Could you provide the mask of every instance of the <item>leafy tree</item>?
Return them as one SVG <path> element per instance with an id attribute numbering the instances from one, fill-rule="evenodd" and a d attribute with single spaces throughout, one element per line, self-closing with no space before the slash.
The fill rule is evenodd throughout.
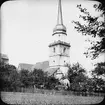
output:
<path id="1" fill-rule="evenodd" d="M 93 7 L 94 9 L 95 7 L 95 11 L 99 11 L 100 14 L 97 16 L 93 16 L 88 12 L 86 8 L 82 8 L 81 5 L 77 5 L 77 6 L 83 15 L 79 15 L 81 16 L 79 18 L 83 19 L 84 23 L 85 24 L 83 24 L 78 21 L 73 21 L 74 24 L 75 22 L 75 28 L 77 31 L 82 33 L 82 35 L 89 36 L 93 37 L 94 39 L 98 38 L 98 40 L 86 40 L 89 41 L 91 43 L 91 47 L 89 47 L 87 51 L 83 54 L 86 54 L 86 57 L 90 57 L 89 56 L 93 59 L 95 59 L 95 58 L 99 56 L 97 55 L 104 53 L 105 51 L 105 19 L 104 21 L 105 13 L 105 9 L 101 4 L 97 5 L 99 4 L 94 4 Z M 102 19 L 103 17 L 103 21 Z"/>
<path id="2" fill-rule="evenodd" d="M 2 84 L 2 90 L 8 89 L 6 90 L 8 90 L 16 88 L 16 85 L 14 88 L 14 84 L 16 84 L 17 83 L 18 73 L 15 66 L 14 65 L 6 64 L 2 62 L 0 64 L 0 80 Z"/>
<path id="3" fill-rule="evenodd" d="M 34 84 L 35 85 L 37 85 L 35 86 L 40 88 L 40 85 L 43 85 L 45 79 L 45 75 L 43 71 L 40 69 L 34 69 L 34 71 L 32 73 Z"/>
<path id="4" fill-rule="evenodd" d="M 100 1 L 100 3 L 97 8 L 97 9 L 102 10 L 103 10 L 104 15 L 105 13 L 105 2 L 102 0 L 97 0 L 99 3 Z"/>
<path id="5" fill-rule="evenodd" d="M 82 66 L 77 62 L 78 63 L 71 65 L 73 66 L 69 65 L 68 66 L 69 70 L 68 71 L 68 77 L 71 83 L 74 81 L 78 82 L 76 80 L 76 78 L 78 78 L 77 80 L 81 82 L 82 81 L 84 80 L 82 77 L 86 76 L 84 75 L 86 71 L 84 70 L 86 69 L 82 68 Z M 77 77 L 80 76 L 82 78 L 79 78 Z"/>
<path id="6" fill-rule="evenodd" d="M 44 86 L 42 87 L 48 89 L 54 89 L 58 81 L 58 80 L 53 77 L 50 77 L 46 75 L 48 74 L 40 69 L 34 69 L 33 73 L 32 71 L 33 84 L 38 88 L 42 88 L 41 86 Z"/>
<path id="7" fill-rule="evenodd" d="M 105 90 L 105 62 L 99 62 L 101 63 L 97 63 L 95 68 L 92 72 L 93 79 L 96 85 L 95 91 L 99 91 L 104 92 Z"/>
<path id="8" fill-rule="evenodd" d="M 19 73 L 19 78 L 20 80 L 23 85 L 23 87 L 28 87 L 29 85 L 28 76 L 29 78 L 29 71 L 24 69 L 22 69 Z"/>
<path id="9" fill-rule="evenodd" d="M 85 83 L 86 90 L 89 92 L 95 91 L 96 87 L 96 85 L 97 85 L 95 80 L 92 78 L 87 78 L 86 82 Z"/>
<path id="10" fill-rule="evenodd" d="M 52 77 L 48 76 L 50 77 L 47 77 L 45 83 L 44 84 L 46 89 L 56 89 L 56 87 L 59 83 L 59 80 L 54 77 L 50 76 Z"/>
<path id="11" fill-rule="evenodd" d="M 86 54 L 86 57 L 91 57 L 93 59 L 97 58 L 100 54 L 104 54 L 105 52 L 105 19 L 104 21 L 105 15 L 105 3 L 103 0 L 103 2 L 98 4 L 94 4 L 93 6 L 94 10 L 100 14 L 96 16 L 93 16 L 89 13 L 87 9 L 82 7 L 81 5 L 77 5 L 77 6 L 83 15 L 79 15 L 81 16 L 79 18 L 83 19 L 84 23 L 85 24 L 80 23 L 80 21 L 73 21 L 74 25 L 75 23 L 75 29 L 79 32 L 83 34 L 81 35 L 88 36 L 94 39 L 94 40 L 87 39 L 86 41 L 90 42 L 91 46 L 91 47 L 87 48 L 89 49 L 83 54 Z M 104 82 L 102 78 L 99 77 L 105 77 L 105 63 L 103 62 L 96 64 L 96 68 L 92 71 L 93 78 L 87 78 L 86 84 L 85 86 L 87 87 L 88 91 L 94 91 L 98 92 L 101 91 L 101 92 L 105 90 L 105 80 Z M 101 0 L 97 0 L 99 1 Z"/>
<path id="12" fill-rule="evenodd" d="M 101 63 L 97 63 L 95 68 L 92 72 L 92 75 L 97 77 L 98 79 L 98 77 L 103 76 L 105 79 L 105 62 L 99 62 Z"/>
<path id="13" fill-rule="evenodd" d="M 50 89 L 54 89 L 55 85 L 57 84 L 57 80 L 53 77 L 48 77 L 47 74 L 48 73 L 46 73 L 40 69 L 34 69 L 34 70 L 30 72 L 27 70 L 22 70 L 20 71 L 19 76 L 20 80 L 23 85 L 23 87 L 32 87 L 30 86 L 34 87 L 35 86 L 37 88 L 43 88 Z"/>
<path id="14" fill-rule="evenodd" d="M 73 66 L 69 65 L 68 66 L 69 70 L 68 71 L 68 78 L 70 82 L 71 86 L 71 90 L 81 91 L 85 89 L 84 88 L 83 86 L 87 79 L 87 78 L 85 74 L 86 72 L 84 68 L 82 68 L 82 66 L 77 62 L 78 63 L 71 65 Z"/>
<path id="15" fill-rule="evenodd" d="M 92 77 L 92 86 L 94 91 L 97 92 L 105 92 L 105 82 L 102 78 L 98 78 L 94 77 L 93 79 Z"/>

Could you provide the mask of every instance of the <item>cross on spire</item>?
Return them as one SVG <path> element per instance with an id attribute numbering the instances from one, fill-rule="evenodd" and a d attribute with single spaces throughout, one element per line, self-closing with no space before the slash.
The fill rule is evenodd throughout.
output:
<path id="1" fill-rule="evenodd" d="M 57 24 L 63 24 L 62 12 L 61 1 L 62 0 L 59 0 L 58 9 L 58 15 L 57 20 Z"/>

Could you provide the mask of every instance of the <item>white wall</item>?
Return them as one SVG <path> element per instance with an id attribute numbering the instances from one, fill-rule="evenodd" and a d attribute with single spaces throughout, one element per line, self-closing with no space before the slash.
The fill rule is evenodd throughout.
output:
<path id="1" fill-rule="evenodd" d="M 61 54 L 69 56 L 70 48 L 65 46 L 59 45 L 55 45 L 57 46 L 53 46 L 49 48 L 49 56 L 53 56 L 59 54 Z M 64 46 L 66 49 L 64 53 Z M 54 53 L 54 49 L 55 47 L 55 51 Z"/>
<path id="2" fill-rule="evenodd" d="M 60 65 L 64 66 L 66 64 L 70 62 L 70 58 L 65 56 L 52 56 L 54 57 L 50 57 L 49 60 L 49 66 L 55 66 Z"/>
<path id="3" fill-rule="evenodd" d="M 52 36 L 52 42 L 55 41 L 61 40 L 62 41 L 67 42 L 67 36 L 64 34 L 56 34 Z"/>

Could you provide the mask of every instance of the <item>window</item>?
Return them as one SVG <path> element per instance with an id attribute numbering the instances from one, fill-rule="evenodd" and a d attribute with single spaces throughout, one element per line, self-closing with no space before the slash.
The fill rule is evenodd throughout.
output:
<path id="1" fill-rule="evenodd" d="M 55 62 L 55 60 L 52 61 Z"/>
<path id="2" fill-rule="evenodd" d="M 66 48 L 64 46 L 63 52 L 65 52 Z"/>
<path id="3" fill-rule="evenodd" d="M 53 51 L 55 54 L 55 48 L 54 46 Z"/>

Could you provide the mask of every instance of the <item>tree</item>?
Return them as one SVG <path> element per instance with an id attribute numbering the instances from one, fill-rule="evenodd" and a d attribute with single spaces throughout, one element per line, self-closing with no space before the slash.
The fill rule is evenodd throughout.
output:
<path id="1" fill-rule="evenodd" d="M 29 71 L 24 69 L 22 69 L 19 73 L 19 78 L 20 80 L 23 85 L 23 87 L 28 87 L 29 85 L 29 80 L 28 82 L 29 75 Z"/>
<path id="2" fill-rule="evenodd" d="M 91 57 L 92 59 L 96 59 L 100 54 L 104 54 L 105 52 L 105 18 L 104 20 L 105 16 L 105 2 L 103 2 L 98 5 L 99 4 L 94 4 L 93 7 L 97 13 L 98 11 L 99 13 L 99 15 L 97 16 L 93 16 L 88 12 L 86 8 L 84 8 L 80 5 L 77 5 L 77 6 L 83 15 L 80 15 L 80 18 L 83 19 L 84 23 L 85 24 L 83 24 L 78 21 L 73 21 L 74 25 L 75 23 L 75 29 L 79 32 L 83 34 L 81 35 L 89 36 L 95 40 L 87 40 L 89 43 L 90 41 L 91 47 L 87 48 L 89 49 L 83 54 L 86 54 L 86 57 Z M 104 82 L 102 78 L 99 77 L 105 77 L 105 64 L 104 62 L 102 63 L 103 62 L 96 64 L 96 68 L 92 71 L 93 78 L 89 79 L 89 77 L 86 82 L 86 86 L 89 91 L 104 91 L 105 89 L 105 80 Z M 99 1 L 101 0 L 97 0 Z"/>
<path id="3" fill-rule="evenodd" d="M 57 89 L 58 84 L 60 84 L 59 81 L 59 80 L 52 76 L 48 76 L 50 77 L 47 77 L 45 83 L 44 84 L 46 89 Z"/>
<path id="4" fill-rule="evenodd" d="M 86 8 L 82 8 L 81 5 L 77 5 L 77 6 L 83 15 L 80 15 L 79 18 L 84 19 L 82 20 L 86 23 L 84 24 L 83 24 L 78 21 L 73 21 L 74 25 L 75 23 L 75 28 L 77 31 L 82 33 L 82 35 L 89 36 L 93 37 L 94 39 L 98 38 L 99 39 L 95 41 L 93 40 L 86 40 L 89 41 L 91 43 L 91 47 L 89 47 L 87 51 L 83 54 L 86 54 L 86 57 L 90 57 L 89 56 L 93 59 L 95 59 L 99 55 L 103 53 L 105 53 L 105 19 L 104 21 L 105 15 L 105 9 L 101 4 L 97 5 L 99 4 L 95 4 L 94 3 L 93 8 L 95 8 L 95 11 L 98 11 L 100 13 L 99 16 L 93 16 L 88 12 Z M 102 19 L 103 17 L 103 21 Z"/>
<path id="5" fill-rule="evenodd" d="M 17 85 L 16 86 L 18 78 L 18 73 L 16 67 L 14 65 L 6 64 L 2 62 L 0 64 L 0 80 L 2 84 L 2 90 L 11 90 L 12 88 L 12 90 L 16 89 Z"/>
<path id="6" fill-rule="evenodd" d="M 81 79 L 80 81 L 82 81 L 82 76 L 80 75 L 84 75 L 85 71 L 84 67 L 83 69 L 82 67 L 78 62 L 74 64 L 71 66 L 72 65 L 68 65 L 69 70 L 68 71 L 68 77 L 71 83 L 72 82 L 76 80 L 74 78 L 78 77 L 76 76 L 81 76 L 80 80 Z"/>
<path id="7" fill-rule="evenodd" d="M 92 72 L 93 79 L 96 85 L 95 91 L 97 91 L 104 92 L 105 90 L 105 62 L 99 62 L 101 63 L 97 63 L 95 68 Z"/>
<path id="8" fill-rule="evenodd" d="M 100 3 L 97 8 L 97 9 L 102 10 L 103 10 L 104 15 L 105 13 L 105 2 L 101 0 L 97 0 L 99 3 L 100 1 Z"/>
<path id="9" fill-rule="evenodd" d="M 80 91 L 84 90 L 84 86 L 83 88 L 85 81 L 86 83 L 87 77 L 85 74 L 86 72 L 84 68 L 82 68 L 82 66 L 77 62 L 78 63 L 71 65 L 73 66 L 69 65 L 68 66 L 69 70 L 68 71 L 68 78 L 70 82 L 71 86 L 70 84 L 71 88 L 71 90 Z"/>
<path id="10" fill-rule="evenodd" d="M 48 89 L 54 89 L 58 82 L 58 80 L 53 77 L 49 77 L 46 72 L 45 72 L 40 69 L 34 69 L 34 71 L 32 72 L 34 84 L 37 88 L 42 88 L 41 86 L 44 86 L 42 87 Z"/>
<path id="11" fill-rule="evenodd" d="M 101 63 L 97 63 L 95 68 L 92 72 L 92 75 L 98 78 L 100 77 L 100 76 L 105 78 L 105 62 L 99 62 Z"/>
<path id="12" fill-rule="evenodd" d="M 45 75 L 44 71 L 43 71 L 40 69 L 34 69 L 34 71 L 32 73 L 34 85 L 36 85 L 36 87 L 40 88 L 40 86 L 44 84 L 45 78 L 46 78 Z"/>

